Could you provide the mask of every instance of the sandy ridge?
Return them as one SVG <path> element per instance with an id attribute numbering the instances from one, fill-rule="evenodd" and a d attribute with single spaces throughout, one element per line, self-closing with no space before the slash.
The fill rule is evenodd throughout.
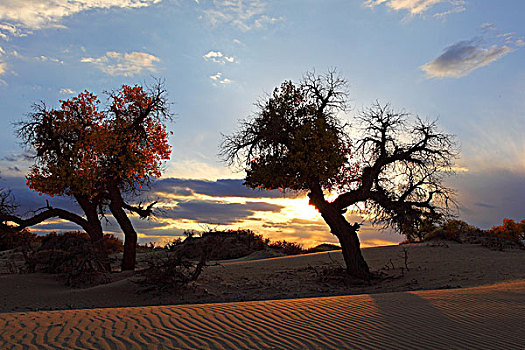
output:
<path id="1" fill-rule="evenodd" d="M 372 349 L 424 349 L 522 349 L 525 343 L 525 279 L 487 286 L 459 289 L 388 293 L 379 294 L 211 304 L 94 309 L 11 313 L 0 315 L 0 348 L 92 348 L 106 349 L 125 348 L 142 348 L 161 349 L 165 348 L 228 349 L 340 349 L 349 348 Z"/>

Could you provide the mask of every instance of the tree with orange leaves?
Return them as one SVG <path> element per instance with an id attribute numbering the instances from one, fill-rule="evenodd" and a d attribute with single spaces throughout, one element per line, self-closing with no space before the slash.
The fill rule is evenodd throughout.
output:
<path id="1" fill-rule="evenodd" d="M 124 233 L 125 241 L 122 270 L 130 270 L 135 268 L 137 234 L 125 210 L 145 218 L 152 214 L 153 203 L 146 207 L 130 205 L 125 199 L 126 195 L 135 195 L 140 188 L 161 175 L 161 164 L 170 158 L 171 148 L 167 141 L 169 135 L 164 122 L 171 118 L 165 91 L 159 82 L 152 88 L 147 90 L 140 86 L 123 86 L 118 90 L 109 93 L 109 106 L 103 110 L 96 95 L 86 91 L 71 99 L 61 102 L 60 109 L 49 109 L 43 104 L 36 105 L 28 120 L 19 123 L 18 134 L 36 154 L 35 162 L 27 176 L 27 183 L 30 188 L 42 194 L 73 197 L 84 211 L 84 217 L 63 209 L 49 207 L 31 218 L 22 219 L 13 215 L 9 217 L 3 216 L 1 220 L 14 222 L 19 229 L 36 224 L 52 217 L 57 217 L 77 223 L 89 234 L 93 242 L 101 242 L 103 235 L 100 217 L 109 209 Z"/>

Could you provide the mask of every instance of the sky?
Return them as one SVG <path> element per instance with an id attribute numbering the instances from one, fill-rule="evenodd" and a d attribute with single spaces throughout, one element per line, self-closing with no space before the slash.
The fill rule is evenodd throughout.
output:
<path id="1" fill-rule="evenodd" d="M 20 204 L 21 213 L 43 207 L 47 198 L 26 189 L 24 176 L 32 163 L 27 151 L 17 138 L 13 124 L 27 117 L 33 104 L 42 101 L 49 107 L 58 107 L 58 100 L 70 98 L 87 89 L 103 98 L 105 91 L 117 89 L 123 84 L 152 84 L 156 78 L 164 79 L 175 120 L 167 126 L 174 133 L 170 140 L 174 152 L 162 176 L 143 197 L 160 201 L 157 218 L 145 222 L 133 218 L 141 242 L 165 242 L 187 230 L 250 228 L 274 240 L 283 239 L 299 242 L 307 246 L 337 240 L 305 197 L 291 198 L 280 193 L 253 191 L 242 186 L 243 171 L 226 167 L 217 155 L 222 136 L 236 130 L 240 120 L 256 111 L 254 104 L 286 80 L 299 81 L 305 72 L 313 70 L 322 73 L 334 68 L 348 80 L 351 110 L 341 117 L 348 121 L 376 101 L 390 103 L 394 109 L 436 120 L 445 131 L 456 135 L 461 151 L 456 167 L 457 175 L 447 180 L 457 193 L 459 217 L 483 229 L 499 224 L 504 217 L 520 219 L 525 217 L 525 58 L 525 2 L 517 0 L 484 1 L 462 0 L 247 0 L 0 0 L 0 140 L 0 187 L 10 188 Z M 402 236 L 365 223 L 359 234 L 364 246 L 390 244 L 402 240 Z M 79 229 L 68 222 L 50 221 L 33 229 L 38 232 Z M 52 205 L 76 209 L 69 199 L 55 198 Z M 119 233 L 118 228 L 109 216 L 105 231 Z M 349 220 L 359 222 L 365 219 L 349 212 Z"/>

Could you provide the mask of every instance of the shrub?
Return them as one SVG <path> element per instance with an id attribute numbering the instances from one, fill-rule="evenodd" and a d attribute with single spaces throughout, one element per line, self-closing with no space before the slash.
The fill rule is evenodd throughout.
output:
<path id="1" fill-rule="evenodd" d="M 500 238 L 507 239 L 513 242 L 521 245 L 523 240 L 525 240 L 525 218 L 518 223 L 511 219 L 505 218 L 501 226 L 493 226 L 488 232 L 489 235 Z"/>
<path id="2" fill-rule="evenodd" d="M 117 252 L 121 252 L 124 250 L 123 241 L 119 238 L 111 234 L 105 234 L 104 237 L 104 245 L 107 254 L 112 254 Z"/>
<path id="3" fill-rule="evenodd" d="M 31 244 L 37 242 L 37 234 L 30 232 L 27 228 L 19 231 L 12 231 L 7 229 L 0 231 L 0 251 L 7 250 L 24 247 L 30 247 Z"/>
<path id="4" fill-rule="evenodd" d="M 116 241 L 114 237 L 107 238 L 104 242 L 113 242 L 108 246 L 104 245 L 104 250 L 94 245 L 86 233 L 77 231 L 60 234 L 53 232 L 41 238 L 41 246 L 35 251 L 25 253 L 26 262 L 29 272 L 35 272 L 37 271 L 50 273 L 63 274 L 66 279 L 66 284 L 75 287 L 96 284 L 106 281 L 109 263 L 106 250 L 111 250 Z"/>
<path id="5" fill-rule="evenodd" d="M 269 244 L 269 247 L 277 250 L 281 252 L 286 255 L 295 255 L 305 253 L 305 251 L 302 246 L 303 245 L 293 242 L 288 242 L 285 240 L 281 241 L 277 241 Z"/>
<path id="6" fill-rule="evenodd" d="M 193 262 L 179 254 L 173 253 L 167 253 L 166 257 L 160 257 L 156 256 L 152 257 L 148 260 L 149 267 L 141 272 L 142 278 L 138 283 L 144 286 L 144 292 L 154 290 L 161 292 L 181 288 L 192 282 L 197 280 L 205 266 L 207 258 L 204 253 L 198 263 Z"/>
<path id="7" fill-rule="evenodd" d="M 479 231 L 476 227 L 470 225 L 464 221 L 455 219 L 448 221 L 439 227 L 430 232 L 425 235 L 424 239 L 425 241 L 432 240 L 440 239 L 454 241 L 458 242 L 462 242 L 461 235 Z"/>
<path id="8" fill-rule="evenodd" d="M 204 238 L 186 240 L 192 243 L 199 241 L 199 245 L 192 245 L 190 249 L 178 249 L 177 251 L 168 253 L 163 258 L 156 255 L 151 256 L 148 262 L 149 267 L 142 271 L 142 278 L 138 283 L 144 286 L 144 291 L 155 290 L 161 292 L 181 288 L 192 282 L 196 281 L 206 266 L 207 261 L 218 251 L 222 251 L 222 246 L 223 238 L 216 235 Z M 198 262 L 192 261 L 196 252 L 198 252 Z M 188 243 L 178 245 L 181 247 Z"/>
<path id="9" fill-rule="evenodd" d="M 186 235 L 186 239 L 182 241 L 177 240 L 165 246 L 168 250 L 182 254 L 186 257 L 192 259 L 199 259 L 203 248 L 210 249 L 209 259 L 218 260 L 222 260 L 239 258 L 250 254 L 256 251 L 264 249 L 267 241 L 263 239 L 261 235 L 257 235 L 253 231 L 249 230 L 237 229 L 239 230 L 225 230 L 223 231 L 211 230 L 204 232 L 199 236 L 194 234 L 190 235 Z"/>

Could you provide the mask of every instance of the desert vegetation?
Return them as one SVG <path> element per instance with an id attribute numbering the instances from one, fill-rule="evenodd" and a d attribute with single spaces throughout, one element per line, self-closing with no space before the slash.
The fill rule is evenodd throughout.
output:
<path id="1" fill-rule="evenodd" d="M 321 76 L 309 71 L 300 82 L 285 81 L 257 105 L 256 113 L 241 122 L 239 130 L 223 139 L 221 154 L 228 164 L 239 166 L 246 171 L 245 184 L 249 188 L 304 192 L 340 242 L 346 273 L 355 278 L 369 280 L 373 275 L 361 253 L 358 223 L 350 223 L 345 215 L 347 209 L 356 207 L 374 223 L 395 228 L 411 242 L 439 239 L 481 244 L 502 249 L 508 243 L 523 246 L 525 221 L 504 220 L 502 225 L 483 231 L 460 220 L 449 220 L 450 208 L 454 203 L 454 192 L 443 184 L 443 178 L 453 173 L 454 160 L 458 153 L 454 137 L 440 130 L 437 124 L 377 103 L 357 115 L 351 126 L 340 118 L 347 109 L 347 82 L 333 70 Z M 49 203 L 29 216 L 17 214 L 17 203 L 8 190 L 0 190 L 0 249 L 16 249 L 23 254 L 26 272 L 41 271 L 66 274 L 71 285 L 101 278 L 111 271 L 111 255 L 122 251 L 120 270 L 134 270 L 136 266 L 137 234 L 128 215 L 138 215 L 141 219 L 152 216 L 155 202 L 133 204 L 141 189 L 160 176 L 163 162 L 169 159 L 171 150 L 165 122 L 171 118 L 164 88 L 159 81 L 151 88 L 124 85 L 119 89 L 108 93 L 108 103 L 104 107 L 95 95 L 86 91 L 73 98 L 60 102 L 60 108 L 49 108 L 43 103 L 37 104 L 27 118 L 17 124 L 18 135 L 35 155 L 34 163 L 26 177 L 28 187 L 42 194 L 72 197 L 78 204 L 84 215 L 65 209 L 52 207 Z M 184 236 L 162 247 L 152 245 L 141 247 L 147 251 L 163 251 L 148 261 L 144 283 L 151 285 L 165 279 L 168 286 L 185 285 L 197 279 L 208 261 L 240 258 L 258 252 L 267 252 L 271 256 L 301 254 L 338 248 L 327 244 L 305 250 L 300 244 L 284 240 L 271 242 L 250 230 L 211 230 L 201 233 L 186 231 Z M 52 218 L 58 218 L 78 224 L 85 232 L 36 236 L 27 228 Z M 107 213 L 113 215 L 124 235 L 124 242 L 103 233 L 101 221 Z"/>
<path id="2" fill-rule="evenodd" d="M 434 223 L 426 223 L 419 228 L 416 235 L 417 238 L 412 237 L 406 240 L 405 243 L 424 242 L 439 240 L 454 241 L 460 243 L 480 244 L 491 249 L 498 250 L 503 250 L 506 248 L 525 248 L 525 218 L 519 222 L 516 222 L 512 219 L 504 218 L 502 225 L 494 225 L 491 229 L 485 230 L 479 228 L 471 225 L 464 221 L 457 219 L 447 220 L 440 224 Z"/>
<path id="3" fill-rule="evenodd" d="M 348 83 L 333 70 L 324 75 L 308 72 L 300 82 L 285 81 L 268 96 L 256 105 L 257 112 L 240 122 L 239 131 L 224 137 L 220 152 L 227 164 L 240 166 L 246 171 L 245 186 L 258 189 L 306 191 L 308 197 L 340 242 L 348 274 L 361 279 L 370 279 L 372 275 L 361 253 L 358 235 L 359 223 L 348 223 L 344 214 L 348 207 L 358 205 L 374 222 L 393 227 L 410 237 L 426 219 L 434 221 L 446 216 L 454 193 L 444 185 L 443 178 L 452 172 L 454 160 L 458 153 L 453 136 L 441 131 L 434 121 L 427 121 L 403 112 L 396 112 L 388 105 L 375 104 L 356 118 L 353 128 L 360 135 L 352 138 L 350 126 L 340 118 L 347 109 L 348 95 L 346 89 Z M 326 200 L 329 193 L 338 195 L 333 201 Z"/>
<path id="4" fill-rule="evenodd" d="M 323 244 L 306 250 L 300 244 L 284 241 L 272 241 L 250 230 L 239 229 L 237 230 L 208 230 L 203 232 L 187 231 L 183 239 L 180 237 L 162 246 L 151 243 L 142 245 L 137 244 L 137 250 L 144 255 L 143 262 L 138 271 L 139 283 L 144 286 L 144 291 L 151 290 L 163 291 L 177 289 L 197 280 L 203 270 L 212 261 L 235 259 L 245 257 L 253 253 L 257 257 L 269 257 L 302 254 L 341 249 L 337 245 Z M 0 251 L 11 258 L 3 272 L 20 273 L 44 272 L 59 275 L 68 286 L 79 287 L 104 283 L 110 280 L 107 266 L 113 264 L 125 246 L 119 238 L 108 234 L 104 235 L 101 246 L 93 244 L 88 234 L 81 231 L 58 233 L 53 232 L 39 236 L 27 229 L 18 231 L 14 230 L 0 231 Z"/>
<path id="5" fill-rule="evenodd" d="M 137 214 L 142 218 L 150 217 L 154 203 L 150 203 L 147 207 L 132 204 L 124 198 L 133 198 L 142 187 L 161 175 L 161 163 L 170 158 L 171 148 L 168 143 L 168 133 L 164 122 L 171 117 L 163 85 L 159 82 L 148 90 L 139 85 L 133 86 L 123 85 L 120 89 L 108 93 L 109 101 L 108 106 L 101 106 L 98 97 L 87 91 L 81 93 L 76 97 L 61 102 L 58 109 L 48 108 L 44 103 L 36 104 L 27 119 L 17 123 L 19 137 L 35 155 L 34 163 L 26 177 L 28 187 L 42 194 L 71 197 L 77 202 L 85 215 L 79 215 L 67 209 L 53 207 L 48 204 L 30 217 L 16 215 L 13 202 L 8 192 L 2 193 L 2 205 L 0 209 L 0 221 L 4 230 L 21 230 L 52 218 L 58 218 L 78 224 L 89 236 L 92 242 L 102 253 L 103 232 L 100 218 L 109 211 L 116 220 L 125 236 L 124 253 L 121 266 L 124 271 L 135 269 L 137 234 L 126 212 Z"/>

